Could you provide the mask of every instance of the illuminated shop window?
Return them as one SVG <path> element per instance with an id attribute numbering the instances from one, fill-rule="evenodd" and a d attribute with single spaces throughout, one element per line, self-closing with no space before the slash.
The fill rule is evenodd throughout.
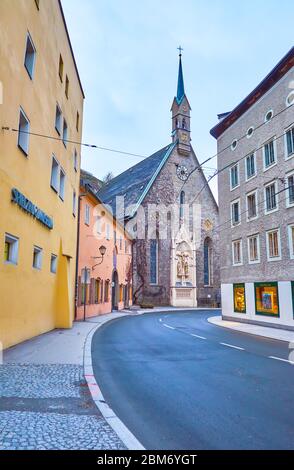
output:
<path id="1" fill-rule="evenodd" d="M 272 283 L 255 283 L 255 293 L 256 315 L 268 315 L 276 317 L 279 317 L 279 308 L 278 289 L 278 285 L 277 281 Z"/>
<path id="2" fill-rule="evenodd" d="M 244 282 L 239 284 L 235 284 L 233 285 L 234 305 L 234 312 L 241 313 L 246 313 L 246 301 L 245 286 Z"/>

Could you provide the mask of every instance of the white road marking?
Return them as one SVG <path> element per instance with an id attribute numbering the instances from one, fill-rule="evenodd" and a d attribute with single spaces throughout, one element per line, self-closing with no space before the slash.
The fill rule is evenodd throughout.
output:
<path id="1" fill-rule="evenodd" d="M 274 359 L 280 361 L 288 363 L 292 365 L 294 365 L 294 362 L 289 360 L 273 356 L 269 356 L 270 359 Z"/>
<path id="2" fill-rule="evenodd" d="M 206 340 L 208 338 L 199 335 L 193 334 L 191 334 L 189 335 L 200 339 Z"/>
<path id="3" fill-rule="evenodd" d="M 220 342 L 222 343 L 219 343 L 224 346 L 225 346 L 239 350 L 245 351 L 244 350 L 244 348 L 243 348 L 229 344 Z"/>
<path id="4" fill-rule="evenodd" d="M 175 330 L 175 328 L 170 326 L 166 324 L 164 324 L 165 327 L 170 329 Z"/>
<path id="5" fill-rule="evenodd" d="M 162 322 L 163 321 L 161 317 L 159 320 L 159 322 Z"/>

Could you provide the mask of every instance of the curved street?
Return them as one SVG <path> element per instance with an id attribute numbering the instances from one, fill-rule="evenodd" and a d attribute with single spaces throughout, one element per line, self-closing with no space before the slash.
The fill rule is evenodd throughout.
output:
<path id="1" fill-rule="evenodd" d="M 207 319 L 217 312 L 204 311 L 176 311 L 124 317 L 103 325 L 94 335 L 92 345 L 93 367 L 96 379 L 108 404 L 146 449 L 294 449 L 294 365 L 273 358 L 289 359 L 288 343 L 258 337 L 221 328 L 208 323 Z"/>

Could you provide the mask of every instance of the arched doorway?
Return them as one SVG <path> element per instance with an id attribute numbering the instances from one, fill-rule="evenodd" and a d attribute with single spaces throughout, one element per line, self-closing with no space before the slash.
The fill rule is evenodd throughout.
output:
<path id="1" fill-rule="evenodd" d="M 118 274 L 116 270 L 113 271 L 112 280 L 112 310 L 118 310 L 118 287 L 119 285 Z"/>

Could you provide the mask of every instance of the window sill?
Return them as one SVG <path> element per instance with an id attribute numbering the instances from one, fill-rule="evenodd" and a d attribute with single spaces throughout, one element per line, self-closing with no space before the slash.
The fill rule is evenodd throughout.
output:
<path id="1" fill-rule="evenodd" d="M 50 186 L 53 191 L 57 194 L 58 194 L 58 189 L 57 189 L 51 184 Z"/>
<path id="2" fill-rule="evenodd" d="M 18 144 L 18 147 L 21 152 L 27 157 L 28 157 L 28 151 L 27 151 L 24 149 Z"/>
<path id="3" fill-rule="evenodd" d="M 257 173 L 255 173 L 255 174 L 247 178 L 247 176 L 245 181 L 248 182 L 254 179 L 257 175 Z"/>
<path id="4" fill-rule="evenodd" d="M 274 209 L 267 211 L 269 210 L 265 210 L 264 214 L 267 215 L 273 214 L 274 213 L 278 211 L 279 209 L 278 207 Z"/>
<path id="5" fill-rule="evenodd" d="M 267 172 L 269 170 L 273 168 L 277 165 L 277 161 L 276 161 L 270 165 L 263 168 L 263 172 Z"/>
<path id="6" fill-rule="evenodd" d="M 248 261 L 248 264 L 251 265 L 255 265 L 260 264 L 261 261 L 259 260 L 255 260 L 257 261 Z"/>
<path id="7" fill-rule="evenodd" d="M 294 152 L 290 154 L 291 155 L 285 156 L 285 161 L 291 160 L 294 156 Z"/>
<path id="8" fill-rule="evenodd" d="M 232 192 L 240 187 L 240 182 L 238 185 L 233 187 L 231 185 L 230 188 L 231 193 Z"/>
<path id="9" fill-rule="evenodd" d="M 7 260 L 9 261 L 4 261 L 4 264 L 7 265 L 13 266 L 17 266 L 19 264 L 17 262 L 11 261 Z"/>
<path id="10" fill-rule="evenodd" d="M 270 262 L 275 262 L 280 261 L 283 259 L 281 257 L 269 258 L 268 256 L 267 261 Z"/>

